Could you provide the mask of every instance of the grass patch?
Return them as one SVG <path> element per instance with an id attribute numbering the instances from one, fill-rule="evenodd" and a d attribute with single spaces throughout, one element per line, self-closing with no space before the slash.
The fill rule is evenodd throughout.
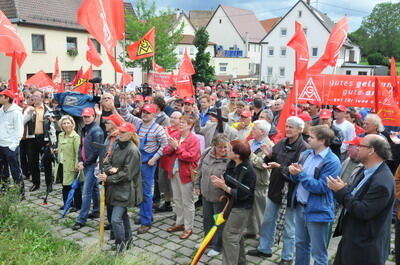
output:
<path id="1" fill-rule="evenodd" d="M 0 194 L 0 264 L 14 265 L 56 265 L 61 264 L 78 265 L 104 265 L 155 264 L 146 253 L 130 252 L 124 256 L 115 256 L 113 252 L 107 252 L 101 251 L 97 244 L 82 250 L 79 245 L 72 241 L 63 239 L 57 236 L 51 229 L 51 218 L 47 216 L 31 207 L 25 207 L 18 203 L 19 199 L 16 191 L 11 191 L 4 194 Z"/>

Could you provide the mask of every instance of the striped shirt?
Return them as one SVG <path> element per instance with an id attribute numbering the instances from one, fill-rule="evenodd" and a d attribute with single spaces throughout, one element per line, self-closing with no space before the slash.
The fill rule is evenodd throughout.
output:
<path id="1" fill-rule="evenodd" d="M 143 139 L 147 135 L 147 142 L 144 147 L 144 150 L 149 153 L 157 152 L 156 153 L 153 158 L 159 158 L 163 155 L 163 151 L 164 147 L 168 145 L 168 141 L 163 127 L 153 121 L 153 123 L 148 126 L 144 125 L 143 121 L 139 118 L 135 116 L 128 112 L 127 106 L 121 106 L 120 111 L 121 117 L 126 121 L 134 124 L 137 130 L 137 133 L 140 139 Z"/>

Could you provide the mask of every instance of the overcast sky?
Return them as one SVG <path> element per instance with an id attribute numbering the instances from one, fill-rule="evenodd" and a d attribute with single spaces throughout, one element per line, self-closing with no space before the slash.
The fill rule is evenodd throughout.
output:
<path id="1" fill-rule="evenodd" d="M 216 9 L 219 4 L 223 4 L 241 8 L 249 9 L 253 11 L 259 20 L 275 17 L 282 16 L 299 0 L 218 0 L 185 0 L 155 0 L 158 8 L 178 8 L 185 11 L 196 10 L 207 10 Z M 391 1 L 386 0 L 325 0 L 321 1 L 311 0 L 311 5 L 317 8 L 321 11 L 328 14 L 328 16 L 336 22 L 343 16 L 346 15 L 349 17 L 350 28 L 350 32 L 357 30 L 362 21 L 362 18 L 370 14 L 373 8 L 378 3 L 389 2 Z M 392 2 L 399 2 L 394 0 Z"/>

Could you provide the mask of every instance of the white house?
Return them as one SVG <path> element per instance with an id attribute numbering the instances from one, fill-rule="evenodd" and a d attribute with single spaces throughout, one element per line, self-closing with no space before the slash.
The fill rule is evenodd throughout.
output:
<path id="1" fill-rule="evenodd" d="M 24 82 L 32 75 L 41 70 L 50 75 L 54 70 L 55 58 L 58 57 L 59 65 L 62 78 L 67 81 L 72 81 L 78 70 L 82 67 L 84 71 L 90 66 L 86 59 L 86 54 L 87 38 L 91 38 L 87 31 L 78 24 L 76 20 L 76 13 L 81 1 L 77 0 L 66 0 L 62 1 L 54 0 L 21 0 L 17 1 L 9 0 L 0 0 L 0 8 L 6 15 L 16 28 L 17 32 L 24 43 L 27 53 L 27 57 L 19 72 L 19 81 Z M 115 72 L 108 58 L 104 49 L 94 40 L 96 46 L 104 63 L 99 67 L 93 67 L 95 76 L 99 76 L 103 78 L 103 83 L 115 83 L 119 82 L 120 78 Z M 10 58 L 0 54 L 0 80 L 9 80 Z M 134 80 L 139 85 L 142 81 L 142 71 L 138 68 L 131 68 L 125 70 L 134 76 Z M 130 3 L 125 3 L 125 12 L 134 12 Z M 78 53 L 75 57 L 67 52 L 72 49 L 76 49 Z M 122 46 L 116 46 L 116 54 L 119 55 L 122 51 Z"/>
<path id="2" fill-rule="evenodd" d="M 265 34 L 265 30 L 259 22 L 253 12 L 249 10 L 223 5 L 219 5 L 210 19 L 206 26 L 211 42 L 216 43 L 216 55 L 213 59 L 216 72 L 217 78 L 222 80 L 231 79 L 258 78 L 261 56 L 261 47 L 260 42 Z"/>
<path id="3" fill-rule="evenodd" d="M 294 50 L 286 46 L 287 42 L 290 40 L 294 33 L 295 27 L 295 21 L 299 21 L 303 26 L 308 41 L 310 58 L 309 63 L 309 67 L 323 54 L 327 40 L 335 23 L 325 14 L 319 11 L 303 0 L 299 0 L 272 28 L 262 39 L 261 80 L 270 83 L 280 84 L 293 83 L 293 76 L 295 69 L 295 54 Z M 323 73 L 330 74 L 346 74 L 346 65 L 343 63 L 349 63 L 358 64 L 360 60 L 361 56 L 359 47 L 347 39 L 341 50 L 340 56 L 337 61 L 336 67 L 328 67 Z M 356 72 L 351 74 L 357 74 Z"/>

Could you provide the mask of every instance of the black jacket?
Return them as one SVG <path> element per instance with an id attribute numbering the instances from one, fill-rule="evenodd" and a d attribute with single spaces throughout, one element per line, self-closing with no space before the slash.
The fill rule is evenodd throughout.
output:
<path id="1" fill-rule="evenodd" d="M 43 121 L 43 125 L 44 139 L 45 141 L 49 141 L 50 121 L 48 118 L 50 115 L 50 109 L 46 106 L 44 104 Z M 28 135 L 34 135 L 35 130 L 36 118 L 36 111 L 33 111 L 31 119 L 27 122 L 26 127 L 27 125 L 27 131 Z"/>
<path id="2" fill-rule="evenodd" d="M 357 186 L 363 177 L 363 175 L 358 174 L 355 179 L 352 186 L 343 188 L 335 193 L 336 200 L 345 207 L 341 213 L 337 227 L 335 231 L 334 236 L 342 235 L 334 263 L 334 265 L 384 265 L 389 253 L 390 245 L 390 234 L 393 204 L 395 199 L 395 186 L 393 176 L 389 168 L 386 163 L 382 163 L 365 184 L 360 189 L 355 195 L 351 195 L 351 191 Z"/>
<path id="3" fill-rule="evenodd" d="M 295 183 L 288 178 L 289 174 L 288 166 L 292 163 L 298 162 L 300 154 L 308 148 L 308 144 L 304 141 L 301 135 L 292 145 L 288 145 L 288 139 L 284 138 L 275 145 L 272 150 L 272 155 L 270 158 L 266 156 L 264 160 L 265 163 L 274 162 L 280 163 L 281 167 L 272 169 L 270 179 L 268 190 L 268 198 L 272 201 L 277 204 L 281 204 L 282 198 L 282 192 L 285 182 L 289 182 L 288 197 L 287 199 L 289 208 L 294 206 L 292 202 L 294 187 L 295 189 Z"/>
<path id="4" fill-rule="evenodd" d="M 232 159 L 228 164 L 224 176 L 226 183 L 231 189 L 231 198 L 233 201 L 232 208 L 240 208 L 249 209 L 253 207 L 254 199 L 254 193 L 256 181 L 256 177 L 254 173 L 253 168 L 249 160 L 245 161 L 240 164 L 236 166 L 235 162 Z M 227 179 L 227 175 L 232 177 L 244 185 L 250 188 L 250 192 L 238 188 L 235 184 L 231 182 Z"/>
<path id="5" fill-rule="evenodd" d="M 340 148 L 344 139 L 344 136 L 342 131 L 332 124 L 331 128 L 333 131 L 335 135 L 335 138 L 333 139 L 331 144 L 330 147 L 333 153 L 335 153 L 339 158 L 340 160 L 341 154 Z"/>
<path id="6" fill-rule="evenodd" d="M 84 126 L 82 130 L 81 141 L 81 143 L 79 149 L 79 162 L 83 162 L 84 166 L 95 164 L 99 155 L 100 155 L 101 151 L 103 151 L 96 147 L 91 143 L 95 142 L 101 144 L 103 144 L 104 140 L 104 135 L 102 129 L 94 122 L 92 123 Z M 85 152 L 86 156 L 86 159 L 83 159 L 82 154 L 82 149 L 83 143 L 84 145 Z M 84 143 L 83 142 L 84 139 Z"/>

